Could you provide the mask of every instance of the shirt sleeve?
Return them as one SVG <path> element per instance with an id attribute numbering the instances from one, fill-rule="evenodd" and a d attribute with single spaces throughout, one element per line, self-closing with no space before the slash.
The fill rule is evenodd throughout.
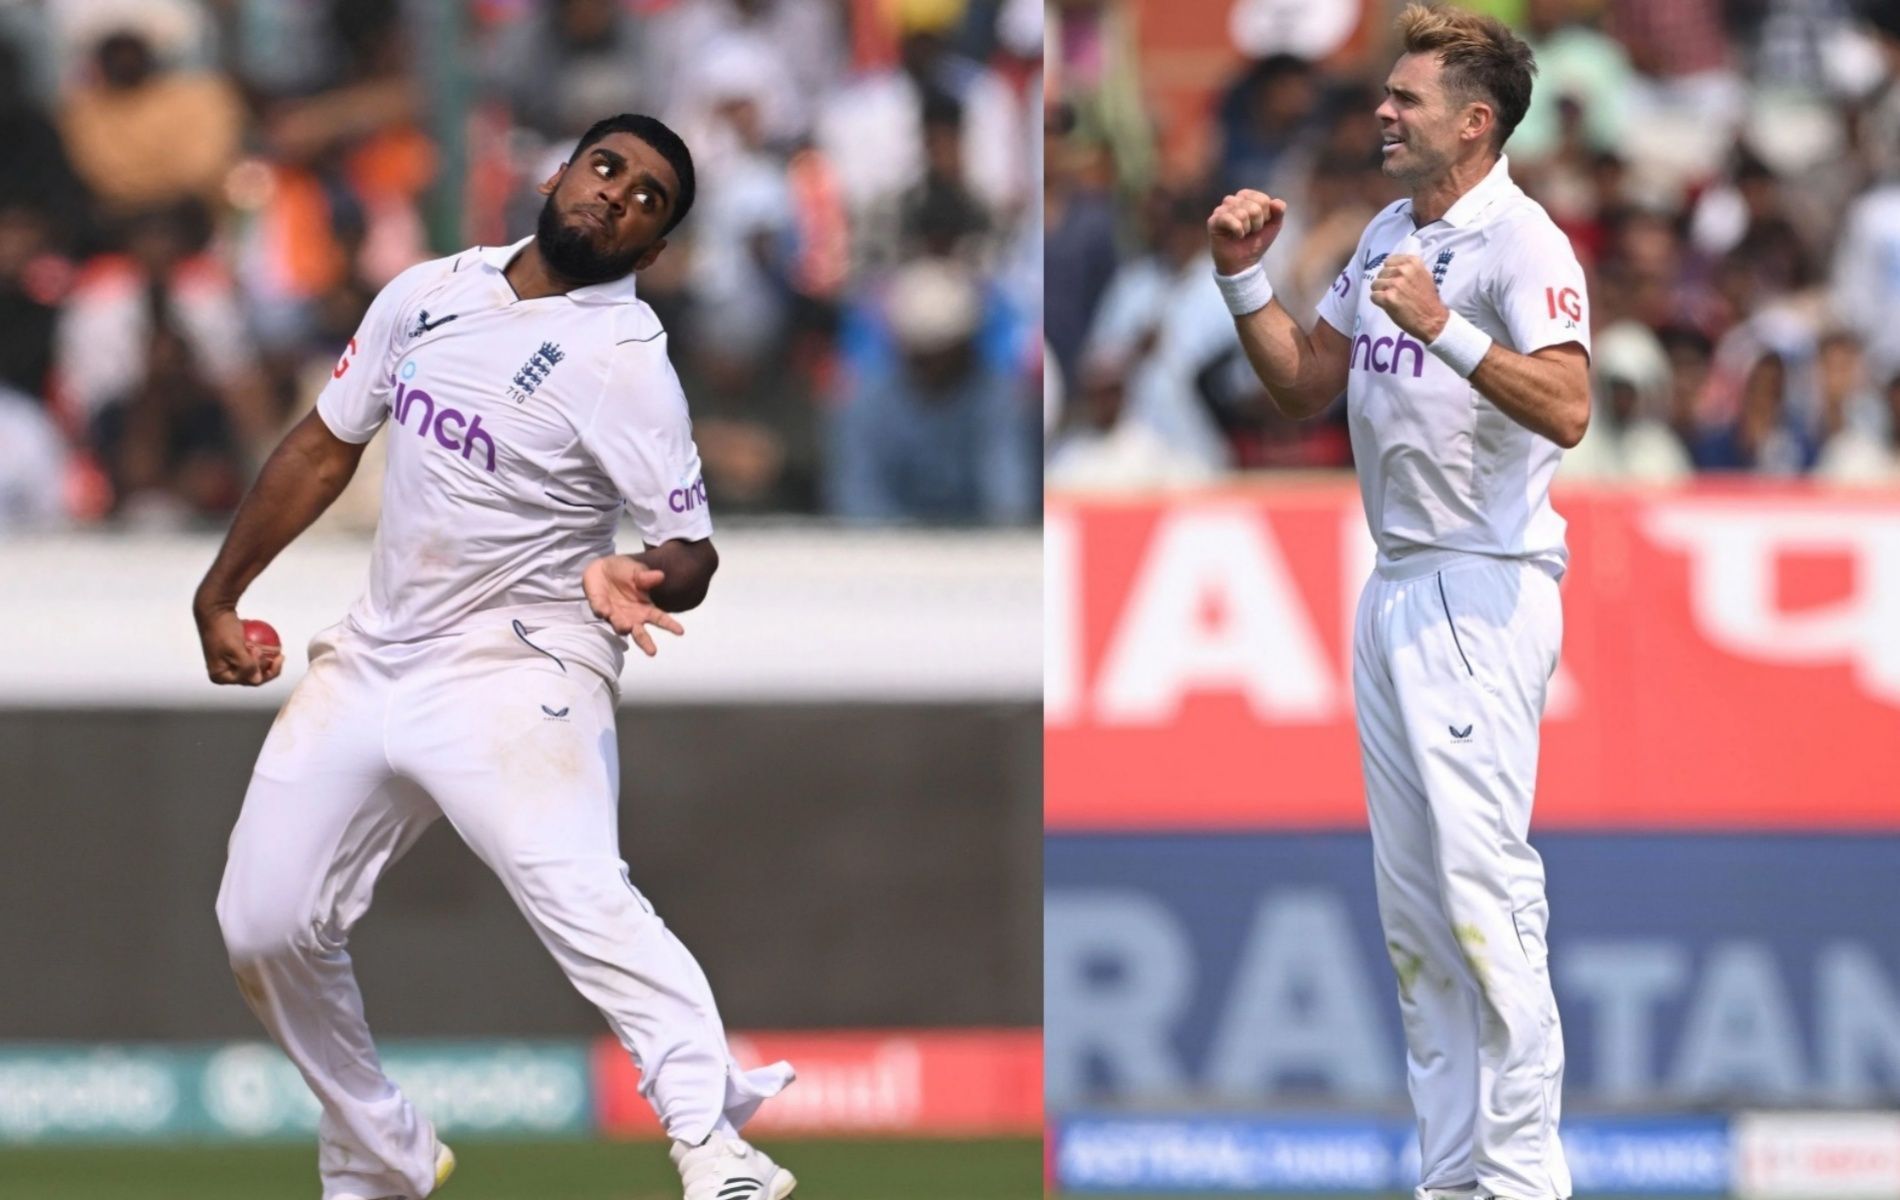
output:
<path id="1" fill-rule="evenodd" d="M 1528 355 L 1540 349 L 1573 342 L 1591 353 L 1588 301 L 1583 270 L 1566 235 L 1548 220 L 1522 223 L 1511 230 L 1508 243 L 1498 253 L 1499 273 L 1493 289 L 1493 304 L 1516 353 Z"/>
<path id="2" fill-rule="evenodd" d="M 370 441 L 387 418 L 393 390 L 389 369 L 399 314 L 408 298 L 439 273 L 440 259 L 406 269 L 382 289 L 370 306 L 357 331 L 343 349 L 315 405 L 322 420 L 339 439 L 357 444 Z"/>
<path id="3" fill-rule="evenodd" d="M 646 544 L 657 545 L 669 540 L 701 540 L 711 536 L 712 524 L 699 456 L 694 442 L 686 397 L 666 352 L 667 337 L 660 333 L 650 339 L 617 345 L 602 398 L 581 431 L 581 443 L 615 485 Z"/>
<path id="4" fill-rule="evenodd" d="M 1317 303 L 1317 314 L 1337 331 L 1351 337 L 1359 304 L 1364 272 L 1362 265 L 1365 260 L 1366 246 L 1373 229 L 1386 215 L 1387 210 L 1381 212 L 1367 227 L 1341 271 Z"/>

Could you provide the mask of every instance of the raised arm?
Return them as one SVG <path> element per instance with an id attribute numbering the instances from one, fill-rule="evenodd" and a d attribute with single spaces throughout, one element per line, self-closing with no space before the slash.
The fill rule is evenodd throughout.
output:
<path id="1" fill-rule="evenodd" d="M 1265 303 L 1234 317 L 1243 350 L 1277 410 L 1291 419 L 1307 418 L 1323 412 L 1346 388 L 1350 354 L 1350 341 L 1324 320 L 1316 320 L 1309 335 L 1277 299 L 1267 299 Z M 1251 189 L 1227 196 L 1208 220 L 1209 237 L 1217 272 L 1229 280 L 1258 280 L 1241 289 L 1259 298 L 1265 285 L 1261 259 L 1282 229 L 1287 202 Z"/>
<path id="2" fill-rule="evenodd" d="M 193 597 L 193 610 L 204 651 L 208 676 L 214 683 L 256 686 L 272 679 L 281 669 L 281 656 L 268 665 L 261 663 L 245 641 L 235 606 L 246 589 L 279 553 L 337 498 L 356 470 L 365 446 L 338 438 L 313 410 L 279 443 L 241 503 L 217 555 Z"/>

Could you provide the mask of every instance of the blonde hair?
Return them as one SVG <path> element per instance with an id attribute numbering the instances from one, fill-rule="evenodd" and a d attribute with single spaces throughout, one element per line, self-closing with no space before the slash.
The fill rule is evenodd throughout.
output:
<path id="1" fill-rule="evenodd" d="M 1498 19 L 1456 8 L 1411 2 L 1398 17 L 1398 30 L 1404 51 L 1409 54 L 1435 54 L 1439 59 L 1447 88 L 1467 102 L 1481 99 L 1494 110 L 1496 133 L 1494 147 L 1500 149 L 1522 119 L 1529 105 L 1536 66 L 1530 48 Z"/>

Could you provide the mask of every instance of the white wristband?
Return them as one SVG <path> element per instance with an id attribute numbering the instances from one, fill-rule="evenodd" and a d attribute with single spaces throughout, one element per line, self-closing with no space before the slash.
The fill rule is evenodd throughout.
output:
<path id="1" fill-rule="evenodd" d="M 1234 276 L 1215 274 L 1215 281 L 1230 312 L 1236 317 L 1244 316 L 1263 308 L 1273 299 L 1273 290 L 1266 276 L 1263 263 L 1258 262 Z"/>
<path id="2" fill-rule="evenodd" d="M 1457 312 L 1452 311 L 1438 337 L 1427 346 L 1430 351 L 1462 377 L 1467 378 L 1474 372 L 1493 344 L 1493 339 Z"/>

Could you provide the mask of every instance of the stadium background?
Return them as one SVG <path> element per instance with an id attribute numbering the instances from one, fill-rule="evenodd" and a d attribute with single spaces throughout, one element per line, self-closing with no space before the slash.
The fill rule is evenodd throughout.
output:
<path id="1" fill-rule="evenodd" d="M 1036 820 L 1040 788 L 1037 428 L 1041 257 L 1034 125 L 1043 15 L 1037 4 L 906 0 L 63 0 L 0 4 L 0 605 L 17 637 L 0 664 L 0 1196 L 80 1199 L 310 1195 L 315 1114 L 305 1091 L 238 1001 L 211 913 L 226 837 L 263 731 L 302 668 L 304 640 L 339 617 L 363 583 L 378 495 L 376 450 L 338 507 L 257 582 L 243 610 L 276 623 L 290 649 L 284 680 L 256 692 L 206 684 L 187 605 L 241 488 L 281 431 L 308 408 L 377 287 L 412 261 L 531 230 L 541 182 L 586 123 L 612 111 L 656 111 L 684 132 L 699 160 L 699 203 L 641 290 L 666 322 L 694 410 L 725 566 L 690 635 L 625 675 L 623 846 L 637 879 L 709 970 L 742 1058 L 793 1058 L 803 1078 L 756 1128 L 813 1191 L 835 1197 L 1032 1195 L 1037 1187 L 1040 1093 Z M 657 1137 L 631 1070 L 485 872 L 441 826 L 389 875 L 352 948 L 389 1065 L 462 1152 L 452 1196 L 677 1195 Z"/>
<path id="2" fill-rule="evenodd" d="M 1900 6 L 1764 0 L 1473 0 L 1518 27 L 1539 53 L 1537 100 L 1508 148 L 1514 174 L 1571 235 L 1592 283 L 1596 401 L 1590 437 L 1561 470 L 1556 506 L 1571 521 L 1565 651 L 1547 719 L 1535 830 L 1549 872 L 1551 961 L 1568 1044 L 1565 1132 L 1579 1194 L 1900 1196 L 1900 954 L 1895 719 L 1900 713 L 1900 539 Z M 1072 0 L 1051 7 L 1046 146 L 1048 483 L 1045 541 L 1045 1008 L 1050 1182 L 1063 1193 L 1399 1193 L 1417 1180 L 1393 985 L 1374 906 L 1347 670 L 1352 607 L 1371 560 L 1339 409 L 1305 426 L 1279 421 L 1248 374 L 1209 274 L 1203 222 L 1220 194 L 1243 184 L 1289 198 L 1288 227 L 1267 258 L 1279 295 L 1305 314 L 1391 191 L 1376 169 L 1377 88 L 1393 58 L 1389 0 L 1220 0 L 1162 5 Z"/>

